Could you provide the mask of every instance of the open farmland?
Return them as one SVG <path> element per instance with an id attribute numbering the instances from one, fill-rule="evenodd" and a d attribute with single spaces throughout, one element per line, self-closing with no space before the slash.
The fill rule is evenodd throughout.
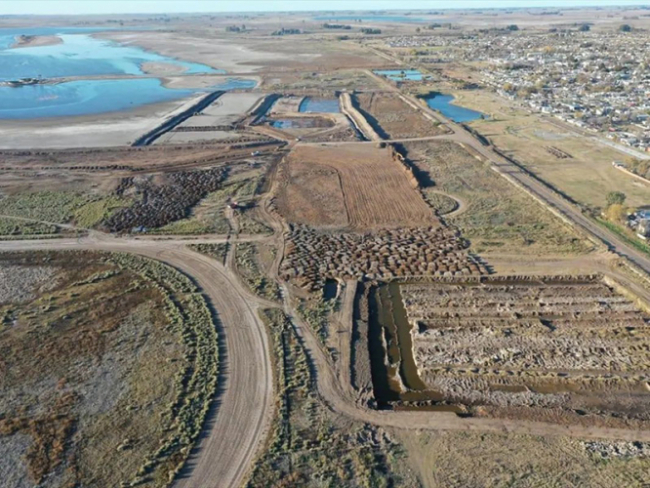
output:
<path id="1" fill-rule="evenodd" d="M 306 224 L 314 227 L 347 228 L 362 230 L 390 227 L 426 226 L 436 226 L 439 222 L 417 190 L 417 182 L 410 171 L 396 156 L 391 148 L 379 148 L 368 146 L 345 146 L 335 147 L 298 146 L 280 167 L 280 187 L 277 193 L 277 209 L 289 223 Z"/>
<path id="2" fill-rule="evenodd" d="M 165 486 L 184 461 L 192 445 L 196 440 L 216 386 L 217 338 L 211 315 L 205 302 L 189 279 L 166 265 L 129 255 L 79 252 L 0 253 L 0 405 L 0 450 L 3 460 L 0 470 L 1 485 L 16 488 L 39 486 L 84 486 L 101 488 L 109 486 Z"/>
<path id="3" fill-rule="evenodd" d="M 560 277 L 504 277 L 475 280 L 402 285 L 400 289 L 412 333 L 414 357 L 423 389 L 436 392 L 442 402 L 471 409 L 475 414 L 597 424 L 625 426 L 639 426 L 649 421 L 650 384 L 648 375 L 650 331 L 649 318 L 616 282 L 597 276 Z"/>
<path id="4" fill-rule="evenodd" d="M 354 95 L 353 99 L 356 106 L 371 124 L 377 133 L 385 139 L 395 139 L 421 137 L 426 137 L 441 134 L 446 132 L 432 121 L 427 119 L 420 113 L 410 106 L 395 94 L 367 92 Z"/>
<path id="5" fill-rule="evenodd" d="M 588 252 L 591 247 L 570 228 L 532 198 L 492 170 L 489 165 L 471 155 L 464 147 L 449 141 L 412 142 L 404 145 L 409 158 L 419 169 L 428 174 L 435 185 L 422 189 L 426 196 L 440 191 L 465 203 L 464 210 L 446 218 L 447 223 L 457 226 L 472 245 L 472 250 L 479 253 L 485 252 L 525 254 L 568 254 Z"/>

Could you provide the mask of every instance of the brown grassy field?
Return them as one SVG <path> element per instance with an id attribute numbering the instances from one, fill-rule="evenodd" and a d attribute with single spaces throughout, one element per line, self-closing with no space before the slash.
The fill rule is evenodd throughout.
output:
<path id="1" fill-rule="evenodd" d="M 364 145 L 360 146 L 323 147 L 303 146 L 296 148 L 282 165 L 281 185 L 277 197 L 277 206 L 280 212 L 289 222 L 306 224 L 316 227 L 351 228 L 357 230 L 373 229 L 385 227 L 430 226 L 438 224 L 438 220 L 416 189 L 401 163 L 393 159 L 390 149 Z"/>
<path id="2" fill-rule="evenodd" d="M 167 266 L 149 260 L 122 255 L 82 252 L 0 253 L 0 457 L 0 485 L 9 487 L 58 486 L 118 487 L 123 486 L 166 486 L 196 439 L 216 384 L 217 342 L 210 312 L 187 278 Z"/>
<path id="3" fill-rule="evenodd" d="M 436 141 L 409 143 L 405 145 L 408 151 L 408 158 L 424 171 L 428 172 L 435 186 L 422 189 L 426 193 L 431 190 L 440 191 L 464 202 L 465 206 L 463 211 L 444 219 L 449 223 L 458 227 L 466 238 L 470 240 L 473 250 L 480 253 L 488 252 L 525 254 L 566 254 L 587 252 L 592 248 L 556 217 L 529 196 L 492 170 L 487 164 L 479 161 L 463 148 L 454 142 Z"/>
<path id="4" fill-rule="evenodd" d="M 490 114 L 490 119 L 476 121 L 471 124 L 483 135 L 487 137 L 498 147 L 519 161 L 537 175 L 580 203 L 594 207 L 606 207 L 606 194 L 611 191 L 622 191 L 627 195 L 629 205 L 643 205 L 648 203 L 648 186 L 614 168 L 611 163 L 616 160 L 626 161 L 629 156 L 620 152 L 553 124 L 552 117 L 541 117 L 512 106 L 510 102 L 496 95 L 483 90 L 454 92 L 458 104 Z M 549 151 L 548 147 L 554 147 L 571 156 L 567 158 L 559 158 Z"/>
<path id="5" fill-rule="evenodd" d="M 363 93 L 356 96 L 359 108 L 370 121 L 375 120 L 375 128 L 383 138 L 394 139 L 431 136 L 444 133 L 442 129 L 417 112 L 394 94 L 380 93 Z"/>

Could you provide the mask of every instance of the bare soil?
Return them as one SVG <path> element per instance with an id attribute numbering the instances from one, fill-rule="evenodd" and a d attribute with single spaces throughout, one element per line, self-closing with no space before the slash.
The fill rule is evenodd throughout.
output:
<path id="1" fill-rule="evenodd" d="M 389 139 L 398 139 L 433 136 L 444 133 L 443 129 L 435 125 L 407 104 L 395 94 L 383 93 L 363 93 L 355 95 L 359 109 L 383 137 Z"/>
<path id="2" fill-rule="evenodd" d="M 315 227 L 348 227 L 358 230 L 392 227 L 421 226 L 437 226 L 439 221 L 414 186 L 409 174 L 388 148 L 382 149 L 366 145 L 332 147 L 298 146 L 281 166 L 281 186 L 277 196 L 277 209 L 289 222 L 308 224 Z"/>

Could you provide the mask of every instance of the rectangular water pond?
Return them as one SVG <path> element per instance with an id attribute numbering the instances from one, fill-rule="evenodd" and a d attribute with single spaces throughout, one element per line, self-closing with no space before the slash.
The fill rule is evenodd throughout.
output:
<path id="1" fill-rule="evenodd" d="M 340 111 L 339 103 L 338 99 L 331 99 L 307 97 L 300 103 L 299 112 L 326 113 L 339 113 Z"/>

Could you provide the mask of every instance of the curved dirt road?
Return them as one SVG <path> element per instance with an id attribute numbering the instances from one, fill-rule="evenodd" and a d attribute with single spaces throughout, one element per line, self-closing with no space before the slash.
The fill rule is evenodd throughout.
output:
<path id="1" fill-rule="evenodd" d="M 178 241 L 163 241 L 118 239 L 102 235 L 95 238 L 16 241 L 0 241 L 0 251 L 51 250 L 89 250 L 129 252 L 162 261 L 185 273 L 195 281 L 216 311 L 220 339 L 223 343 L 219 364 L 220 374 L 213 415 L 205 429 L 204 434 L 174 485 L 184 488 L 240 488 L 269 427 L 273 405 L 272 371 L 265 328 L 257 315 L 257 302 L 224 267 L 208 257 L 191 251 Z"/>

